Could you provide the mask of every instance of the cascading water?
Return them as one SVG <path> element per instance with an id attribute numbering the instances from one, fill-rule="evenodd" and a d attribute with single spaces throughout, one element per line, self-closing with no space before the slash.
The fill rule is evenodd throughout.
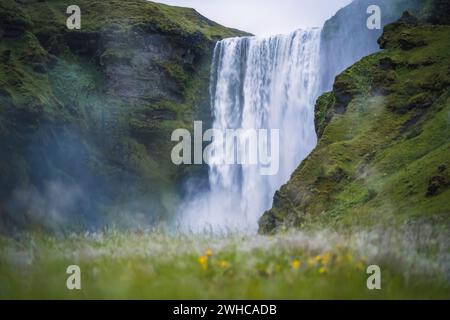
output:
<path id="1" fill-rule="evenodd" d="M 261 175 L 260 165 L 241 164 L 237 165 L 211 164 L 209 170 L 210 190 L 197 197 L 183 206 L 180 225 L 191 230 L 256 230 L 259 217 L 271 206 L 274 193 L 288 180 L 291 174 L 299 164 L 310 152 L 316 144 L 316 135 L 314 125 L 314 104 L 318 94 L 319 78 L 319 65 L 320 29 L 300 30 L 288 35 L 280 35 L 267 38 L 249 37 L 224 39 L 216 44 L 212 65 L 211 80 L 211 102 L 214 119 L 213 128 L 222 130 L 231 129 L 279 129 L 279 172 L 274 175 Z M 214 140 L 212 146 L 214 150 Z"/>

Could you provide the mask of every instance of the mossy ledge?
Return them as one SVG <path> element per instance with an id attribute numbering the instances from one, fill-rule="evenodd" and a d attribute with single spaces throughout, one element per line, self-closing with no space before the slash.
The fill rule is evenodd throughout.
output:
<path id="1" fill-rule="evenodd" d="M 261 233 L 270 233 L 293 227 L 300 228 L 387 225 L 401 224 L 418 219 L 436 221 L 448 226 L 450 221 L 450 102 L 450 27 L 440 17 L 439 24 L 429 24 L 435 20 L 421 21 L 406 12 L 399 21 L 386 26 L 379 42 L 384 50 L 363 59 L 346 70 L 336 78 L 332 92 L 326 93 L 318 99 L 316 107 L 316 127 L 319 138 L 317 146 L 292 175 L 291 180 L 275 194 L 272 209 L 266 212 L 259 223 Z"/>
<path id="2" fill-rule="evenodd" d="M 119 226 L 141 226 L 168 218 L 176 205 L 186 169 L 175 166 L 170 160 L 171 141 L 170 134 L 174 128 L 191 127 L 193 120 L 211 121 L 210 116 L 208 91 L 210 60 L 215 42 L 226 37 L 248 35 L 244 32 L 226 28 L 198 14 L 195 10 L 158 4 L 142 0 L 78 0 L 22 1 L 2 0 L 0 4 L 0 144 L 2 154 L 0 161 L 0 232 L 25 228 L 54 230 L 63 225 L 66 231 L 75 228 L 94 228 L 113 223 Z M 69 30 L 66 26 L 67 6 L 77 4 L 81 10 L 81 30 Z M 204 172 L 203 168 L 195 168 L 193 175 Z"/>

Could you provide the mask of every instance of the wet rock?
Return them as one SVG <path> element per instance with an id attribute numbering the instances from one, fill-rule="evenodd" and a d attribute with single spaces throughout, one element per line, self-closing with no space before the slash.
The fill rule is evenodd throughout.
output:
<path id="1" fill-rule="evenodd" d="M 355 85 L 344 76 L 340 76 L 336 78 L 336 80 L 333 89 L 334 94 L 335 98 L 334 110 L 337 114 L 341 114 L 345 113 L 348 105 L 354 97 L 355 91 Z"/>
<path id="2" fill-rule="evenodd" d="M 393 59 L 389 57 L 384 57 L 386 58 L 381 58 L 379 62 L 379 66 L 381 70 L 392 70 L 396 68 L 396 64 L 393 60 Z"/>
<path id="3" fill-rule="evenodd" d="M 399 45 L 401 49 L 406 50 L 410 50 L 417 47 L 425 46 L 426 44 L 426 42 L 424 40 L 420 39 L 414 39 L 410 38 L 407 36 L 406 36 L 403 38 L 398 40 Z"/>
<path id="4" fill-rule="evenodd" d="M 433 104 L 433 97 L 428 93 L 424 92 L 416 95 L 410 98 L 408 102 L 407 108 L 410 109 L 417 108 L 421 108 L 425 109 L 429 107 Z"/>
<path id="5" fill-rule="evenodd" d="M 433 0 L 432 5 L 431 12 L 427 20 L 427 22 L 438 25 L 450 25 L 450 1 L 446 0 Z"/>
<path id="6" fill-rule="evenodd" d="M 394 70 L 390 70 L 386 72 L 384 71 L 379 71 L 375 72 L 373 79 L 373 83 L 371 91 L 372 95 L 377 96 L 379 95 L 384 96 L 391 94 L 393 92 L 392 85 L 396 83 L 397 81 L 397 75 Z"/>
<path id="7" fill-rule="evenodd" d="M 401 23 L 405 24 L 409 26 L 416 26 L 419 24 L 419 20 L 408 11 L 404 11 L 402 15 L 398 22 Z"/>
<path id="8" fill-rule="evenodd" d="M 15 38 L 20 36 L 33 27 L 33 23 L 29 19 L 15 2 L 11 0 L 5 0 L 0 3 L 0 26 L 2 37 Z"/>
<path id="9" fill-rule="evenodd" d="M 94 56 L 99 48 L 100 34 L 95 32 L 91 32 L 69 31 L 64 36 L 64 40 L 72 52 L 83 56 L 87 56 L 91 57 Z"/>
<path id="10" fill-rule="evenodd" d="M 437 175 L 432 177 L 429 181 L 426 195 L 427 197 L 431 197 L 435 196 L 439 194 L 450 185 L 450 182 L 445 175 Z"/>
<path id="11" fill-rule="evenodd" d="M 0 57 L 0 59 L 1 63 L 5 64 L 9 62 L 11 57 L 11 50 L 6 50 L 4 51 L 3 51 Z"/>

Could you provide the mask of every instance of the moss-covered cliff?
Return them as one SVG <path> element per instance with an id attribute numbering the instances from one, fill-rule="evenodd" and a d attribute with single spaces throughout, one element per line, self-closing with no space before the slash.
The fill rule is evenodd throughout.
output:
<path id="1" fill-rule="evenodd" d="M 444 0 L 354 0 L 348 5 L 341 9 L 332 17 L 325 22 L 321 35 L 321 64 L 320 77 L 321 81 L 320 88 L 321 92 L 330 91 L 332 88 L 335 76 L 341 73 L 355 62 L 368 55 L 380 51 L 376 40 L 382 35 L 383 29 L 370 29 L 366 27 L 368 17 L 367 10 L 370 6 L 377 5 L 380 9 L 381 27 L 389 24 L 399 19 L 403 12 L 407 10 L 424 20 L 434 17 L 442 20 L 443 18 L 436 12 L 445 12 L 444 7 L 448 1 Z"/>
<path id="2" fill-rule="evenodd" d="M 186 172 L 170 163 L 170 134 L 174 128 L 191 126 L 194 119 L 210 121 L 208 86 L 211 51 L 217 39 L 244 34 L 239 31 L 225 28 L 201 16 L 194 10 L 157 4 L 142 0 L 78 0 L 26 1 L 2 0 L 0 7 L 0 229 L 10 229 L 15 226 L 41 227 L 48 228 L 63 224 L 99 226 L 106 222 L 142 224 L 166 217 L 173 207 L 179 193 L 177 189 Z M 68 30 L 66 8 L 74 3 L 81 8 L 81 30 Z"/>
<path id="3" fill-rule="evenodd" d="M 332 92 L 326 93 L 318 99 L 316 107 L 316 124 L 319 140 L 317 147 L 293 174 L 289 182 L 276 193 L 272 209 L 265 213 L 260 221 L 260 232 L 272 232 L 280 228 L 322 225 L 330 226 L 392 224 L 414 218 L 439 220 L 449 224 L 450 204 L 450 128 L 450 26 L 444 25 L 446 21 L 433 15 L 427 20 L 435 24 L 427 24 L 408 14 L 404 14 L 398 22 L 388 25 L 379 41 L 382 51 L 367 57 L 350 67 L 336 78 Z M 448 3 L 437 1 L 441 8 L 438 12 L 448 12 Z"/>

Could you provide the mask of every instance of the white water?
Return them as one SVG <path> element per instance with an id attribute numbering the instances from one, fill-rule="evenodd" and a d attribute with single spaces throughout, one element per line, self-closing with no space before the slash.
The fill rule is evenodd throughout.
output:
<path id="1" fill-rule="evenodd" d="M 211 101 L 214 120 L 213 127 L 217 129 L 279 129 L 280 139 L 279 173 L 274 176 L 260 175 L 259 165 L 211 165 L 209 169 L 210 190 L 199 195 L 182 207 L 180 226 L 195 231 L 209 229 L 216 231 L 253 231 L 257 229 L 257 222 L 263 213 L 271 207 L 275 191 L 288 181 L 293 171 L 315 146 L 316 138 L 314 123 L 314 104 L 318 95 L 319 71 L 320 29 L 303 30 L 299 30 L 289 35 L 282 35 L 266 38 L 250 37 L 225 39 L 217 43 L 214 53 L 211 77 Z"/>

